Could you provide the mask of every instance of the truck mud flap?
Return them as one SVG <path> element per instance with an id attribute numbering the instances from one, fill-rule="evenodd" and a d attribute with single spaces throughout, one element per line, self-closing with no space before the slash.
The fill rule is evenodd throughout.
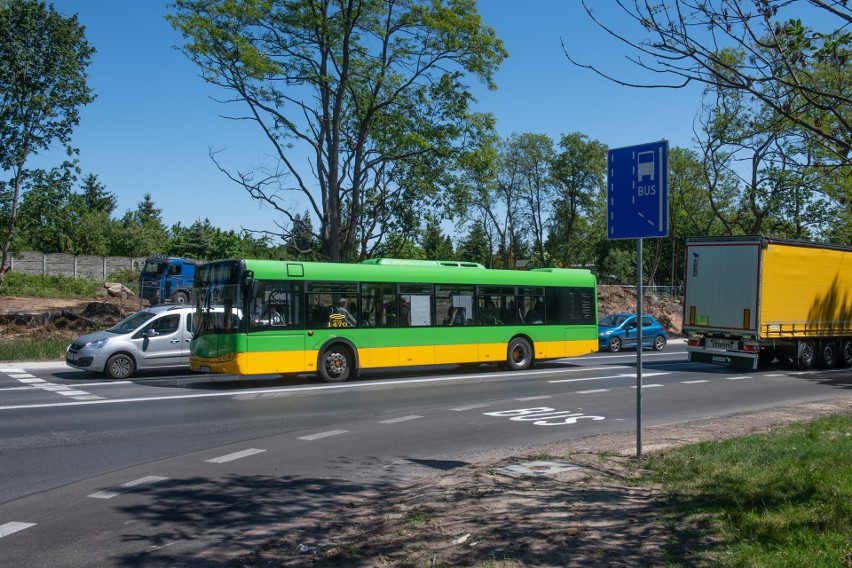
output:
<path id="1" fill-rule="evenodd" d="M 752 355 L 748 354 L 726 352 L 722 351 L 715 352 L 709 351 L 688 351 L 688 361 L 694 362 L 724 365 L 740 368 L 753 370 L 757 370 L 758 366 L 758 361 L 757 354 Z"/>

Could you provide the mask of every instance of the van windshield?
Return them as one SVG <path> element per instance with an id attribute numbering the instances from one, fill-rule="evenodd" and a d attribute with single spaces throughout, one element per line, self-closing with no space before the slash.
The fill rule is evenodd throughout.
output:
<path id="1" fill-rule="evenodd" d="M 114 326 L 106 330 L 111 333 L 120 334 L 125 334 L 130 333 L 149 320 L 155 317 L 155 313 L 148 311 L 141 311 L 132 315 L 118 323 Z"/>

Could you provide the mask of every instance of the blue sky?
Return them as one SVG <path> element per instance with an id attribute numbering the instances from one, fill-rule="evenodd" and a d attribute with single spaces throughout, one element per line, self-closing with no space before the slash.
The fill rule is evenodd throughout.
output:
<path id="1" fill-rule="evenodd" d="M 208 148 L 220 150 L 228 166 L 245 170 L 268 156 L 256 126 L 219 117 L 232 111 L 212 99 L 228 96 L 203 83 L 195 66 L 176 49 L 182 39 L 164 19 L 168 3 L 152 0 L 54 0 L 55 8 L 66 16 L 76 12 L 97 52 L 90 67 L 90 84 L 98 98 L 82 110 L 81 123 L 73 136 L 83 174 L 95 173 L 108 190 L 118 195 L 117 217 L 135 207 L 145 193 L 151 193 L 168 227 L 177 222 L 187 225 L 205 217 L 221 229 L 248 229 L 275 230 L 276 212 L 261 206 L 218 171 L 208 156 Z M 581 132 L 614 148 L 665 139 L 673 146 L 692 147 L 692 123 L 699 106 L 700 89 L 672 90 L 623 88 L 569 63 L 562 52 L 561 40 L 576 59 L 601 66 L 613 72 L 637 76 L 636 69 L 625 60 L 625 48 L 603 33 L 584 13 L 579 0 L 481 0 L 480 11 L 486 24 L 495 28 L 510 54 L 495 77 L 497 92 L 477 88 L 478 110 L 495 114 L 500 136 L 523 132 L 545 133 L 557 141 L 562 133 Z M 598 16 L 618 20 L 615 3 L 594 2 Z"/>

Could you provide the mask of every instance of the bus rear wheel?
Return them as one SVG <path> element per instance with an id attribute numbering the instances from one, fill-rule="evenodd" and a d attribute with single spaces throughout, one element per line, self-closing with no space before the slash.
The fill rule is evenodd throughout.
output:
<path id="1" fill-rule="evenodd" d="M 353 373 L 353 357 L 349 349 L 341 345 L 332 345 L 322 351 L 318 361 L 318 371 L 320 376 L 325 382 L 334 383 L 345 382 Z"/>
<path id="2" fill-rule="evenodd" d="M 532 364 L 533 360 L 533 352 L 531 344 L 524 338 L 518 337 L 511 340 L 508 346 L 507 366 L 509 370 L 515 371 L 528 369 Z"/>

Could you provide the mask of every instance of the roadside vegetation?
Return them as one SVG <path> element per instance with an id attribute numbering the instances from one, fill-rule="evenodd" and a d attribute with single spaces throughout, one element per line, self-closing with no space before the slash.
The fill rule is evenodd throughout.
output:
<path id="1" fill-rule="evenodd" d="M 6 274 L 4 284 L 0 289 L 0 296 L 11 296 L 53 298 L 95 298 L 96 290 L 102 287 L 103 283 L 98 281 L 58 275 L 33 275 L 11 271 Z"/>
<path id="2" fill-rule="evenodd" d="M 74 333 L 70 332 L 46 338 L 18 338 L 0 341 L 0 361 L 34 361 L 64 359 L 64 355 Z"/>
<path id="3" fill-rule="evenodd" d="M 649 455 L 644 465 L 651 473 L 642 477 L 642 483 L 660 483 L 670 498 L 664 518 L 678 537 L 678 544 L 668 559 L 670 566 L 692 566 L 697 565 L 766 567 L 803 566 L 852 567 L 852 416 L 841 415 L 788 426 L 775 432 L 721 441 L 697 443 Z"/>

